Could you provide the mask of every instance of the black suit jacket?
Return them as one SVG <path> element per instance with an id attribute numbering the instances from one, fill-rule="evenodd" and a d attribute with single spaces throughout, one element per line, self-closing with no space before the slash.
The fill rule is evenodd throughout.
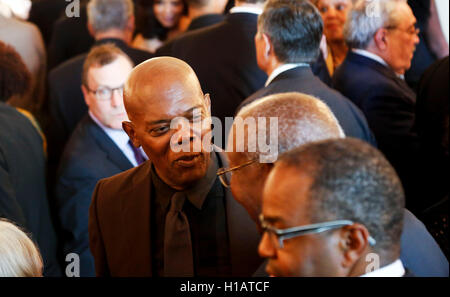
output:
<path id="1" fill-rule="evenodd" d="M 235 13 L 226 15 L 224 21 L 209 27 L 187 33 L 174 41 L 170 51 L 170 55 L 185 61 L 195 70 L 204 92 L 211 94 L 211 101 L 212 115 L 221 119 L 223 124 L 225 117 L 232 117 L 237 106 L 248 96 L 263 86 L 267 78 L 266 74 L 257 67 L 254 39 L 257 29 L 257 15 L 249 13 Z"/>
<path id="2" fill-rule="evenodd" d="M 89 206 L 96 183 L 101 179 L 112 176 L 133 167 L 133 165 L 104 131 L 87 114 L 74 131 L 66 147 L 61 160 L 56 187 L 56 197 L 59 219 L 62 230 L 63 255 L 70 253 L 77 253 L 80 257 L 80 276 L 95 276 L 94 260 L 89 250 L 88 221 Z"/>
<path id="3" fill-rule="evenodd" d="M 345 60 L 336 71 L 333 78 L 333 83 L 336 89 L 355 103 L 364 113 L 377 141 L 379 148 L 394 167 L 402 180 L 406 195 L 406 205 L 408 209 L 415 211 L 414 203 L 416 199 L 414 195 L 415 189 L 415 169 L 419 143 L 417 134 L 413 128 L 415 117 L 415 108 L 416 98 L 414 93 L 402 79 L 398 78 L 392 70 L 376 61 L 349 51 Z"/>
<path id="4" fill-rule="evenodd" d="M 309 67 L 298 67 L 284 72 L 279 75 L 266 87 L 260 90 L 248 98 L 239 106 L 238 111 L 244 106 L 256 100 L 269 95 L 288 92 L 299 92 L 314 96 L 320 99 L 327 104 L 336 117 L 347 136 L 362 139 L 376 146 L 375 141 L 364 116 L 360 110 L 349 100 L 323 83 L 319 78 L 315 76 Z"/>
<path id="5" fill-rule="evenodd" d="M 141 277 L 152 276 L 151 247 L 151 188 L 151 162 L 147 161 L 139 166 L 110 178 L 101 180 L 97 185 L 93 195 L 90 208 L 89 225 L 90 248 L 95 259 L 96 272 L 98 276 L 137 276 Z M 257 248 L 259 241 L 259 237 L 255 223 L 251 219 L 246 211 L 233 197 L 230 190 L 226 189 L 225 204 L 232 271 L 232 276 L 251 276 L 262 262 L 257 253 Z M 222 154 L 218 153 L 222 166 L 227 166 L 225 158 Z"/>
<path id="6" fill-rule="evenodd" d="M 45 43 L 47 45 L 49 44 L 52 34 L 53 25 L 58 18 L 62 15 L 66 7 L 69 3 L 64 0 L 33 0 L 32 5 L 30 9 L 28 21 L 29 21 L 37 25 L 41 32 Z"/>
<path id="7" fill-rule="evenodd" d="M 87 28 L 87 18 L 86 1 L 81 3 L 80 12 L 80 17 L 68 17 L 64 14 L 59 19 L 54 22 L 50 42 L 48 48 L 48 69 L 50 70 L 73 57 L 88 51 L 90 47 L 94 44 L 95 40 L 90 34 Z M 70 3 L 65 2 L 67 6 Z"/>
<path id="8" fill-rule="evenodd" d="M 38 245 L 44 261 L 44 276 L 60 276 L 61 271 L 56 259 L 57 238 L 51 218 L 46 188 L 45 175 L 45 157 L 43 147 L 43 139 L 29 120 L 15 109 L 1 102 L 0 105 L 0 217 L 9 219 L 31 233 L 32 238 Z"/>
<path id="9" fill-rule="evenodd" d="M 78 123 L 87 112 L 87 109 L 81 89 L 82 71 L 87 54 L 82 54 L 67 61 L 51 71 L 49 75 L 50 107 L 50 111 L 53 123 L 50 128 L 49 142 L 51 143 L 50 148 L 54 150 L 49 154 L 54 160 L 50 163 L 57 163 L 65 143 Z M 94 43 L 97 45 L 108 43 L 113 43 L 129 56 L 136 65 L 152 57 L 151 53 L 129 47 L 122 40 L 112 39 L 104 39 Z"/>

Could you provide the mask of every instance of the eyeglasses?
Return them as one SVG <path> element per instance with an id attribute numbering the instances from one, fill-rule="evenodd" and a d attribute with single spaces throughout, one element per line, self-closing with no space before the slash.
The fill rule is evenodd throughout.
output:
<path id="1" fill-rule="evenodd" d="M 250 160 L 240 165 L 234 167 L 228 168 L 221 168 L 217 171 L 217 175 L 219 178 L 221 182 L 224 187 L 229 188 L 230 186 L 232 172 L 255 163 L 258 159 L 252 159 L 254 160 Z"/>
<path id="2" fill-rule="evenodd" d="M 327 222 L 301 226 L 283 229 L 278 229 L 272 226 L 267 222 L 265 221 L 264 216 L 260 213 L 259 220 L 264 232 L 267 232 L 271 243 L 276 249 L 282 249 L 284 246 L 284 240 L 289 239 L 308 234 L 315 234 L 335 229 L 341 228 L 345 226 L 351 225 L 355 222 L 348 220 L 339 220 Z M 369 236 L 368 240 L 370 245 L 373 246 L 376 244 L 376 240 L 373 237 Z"/>
<path id="3" fill-rule="evenodd" d="M 106 86 L 101 86 L 96 90 L 91 90 L 86 84 L 85 86 L 86 88 L 89 92 L 94 93 L 94 94 L 98 100 L 103 101 L 107 101 L 111 100 L 113 93 L 113 92 L 117 90 L 120 96 L 123 96 L 123 93 L 124 85 L 120 86 L 116 88 L 110 88 Z"/>
<path id="4" fill-rule="evenodd" d="M 385 29 L 390 30 L 398 30 L 406 33 L 410 35 L 419 35 L 420 31 L 420 28 L 416 28 L 415 26 L 412 26 L 405 30 L 403 29 L 401 29 L 395 26 L 387 26 L 389 27 L 385 27 Z"/>

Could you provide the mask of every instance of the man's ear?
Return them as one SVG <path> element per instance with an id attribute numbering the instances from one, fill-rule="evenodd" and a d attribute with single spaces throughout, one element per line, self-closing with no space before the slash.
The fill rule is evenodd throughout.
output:
<path id="1" fill-rule="evenodd" d="M 264 50 L 264 54 L 266 57 L 270 56 L 270 55 L 273 51 L 273 46 L 271 41 L 268 35 L 264 33 L 261 34 L 264 41 L 265 48 Z"/>
<path id="2" fill-rule="evenodd" d="M 142 145 L 137 137 L 135 128 L 133 123 L 129 121 L 123 121 L 122 123 L 122 127 L 125 132 L 126 132 L 134 146 L 134 147 L 138 148 Z"/>
<path id="3" fill-rule="evenodd" d="M 375 34 L 373 40 L 378 50 L 383 52 L 384 51 L 387 49 L 388 44 L 387 31 L 388 33 L 387 29 L 383 28 L 380 28 Z"/>
<path id="4" fill-rule="evenodd" d="M 351 268 L 362 256 L 366 254 L 367 250 L 369 247 L 369 232 L 365 226 L 357 223 L 341 228 L 339 233 L 340 237 L 339 242 L 339 246 L 341 250 L 343 255 L 341 265 L 345 268 Z"/>
<path id="5" fill-rule="evenodd" d="M 83 85 L 81 85 L 81 89 L 84 97 L 85 102 L 88 107 L 90 106 L 90 101 L 89 92 L 85 86 Z"/>
<path id="6" fill-rule="evenodd" d="M 91 36 L 95 39 L 95 31 L 91 23 L 88 22 L 87 24 L 87 28 Z"/>
<path id="7" fill-rule="evenodd" d="M 205 105 L 209 113 L 210 116 L 211 114 L 211 105 L 210 94 L 208 93 L 204 95 L 204 97 Z"/>

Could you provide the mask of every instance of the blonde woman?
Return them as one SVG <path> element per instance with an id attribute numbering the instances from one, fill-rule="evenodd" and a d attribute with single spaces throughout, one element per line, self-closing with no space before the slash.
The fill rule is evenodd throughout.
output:
<path id="1" fill-rule="evenodd" d="M 6 220 L 0 218 L 0 277 L 42 277 L 43 263 L 39 250 L 29 237 L 18 227 Z"/>

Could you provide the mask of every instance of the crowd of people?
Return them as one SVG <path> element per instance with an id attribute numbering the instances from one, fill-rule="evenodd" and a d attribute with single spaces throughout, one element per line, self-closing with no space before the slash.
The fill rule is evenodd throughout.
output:
<path id="1" fill-rule="evenodd" d="M 87 276 L 138 277 L 161 276 L 189 277 L 310 276 L 449 276 L 448 199 L 450 174 L 449 153 L 449 49 L 435 0 L 420 1 L 392 0 L 78 0 L 79 8 L 63 0 L 33 0 L 27 17 L 21 17 L 0 0 L 0 276 Z"/>

